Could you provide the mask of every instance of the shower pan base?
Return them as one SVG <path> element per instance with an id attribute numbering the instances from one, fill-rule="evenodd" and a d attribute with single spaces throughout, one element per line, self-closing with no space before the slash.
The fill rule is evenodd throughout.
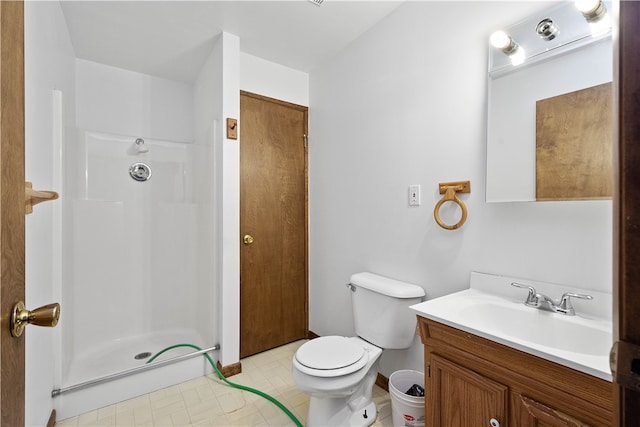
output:
<path id="1" fill-rule="evenodd" d="M 213 373 L 213 369 L 202 356 L 196 357 L 153 369 L 140 372 L 133 372 L 126 376 L 118 378 L 120 372 L 130 370 L 134 371 L 139 367 L 144 367 L 147 359 L 138 360 L 134 357 L 142 351 L 138 350 L 143 348 L 154 354 L 171 345 L 179 343 L 193 343 L 204 348 L 203 341 L 197 334 L 184 331 L 153 335 L 145 338 L 137 337 L 121 341 L 104 348 L 82 354 L 82 359 L 72 362 L 73 370 L 60 389 L 71 389 L 60 394 L 54 390 L 54 405 L 57 412 L 57 419 L 61 420 L 91 411 L 196 378 Z M 155 362 L 193 353 L 192 349 L 177 349 L 173 352 L 165 354 Z M 73 389 L 77 384 L 90 383 L 93 379 L 98 379 L 94 385 Z M 105 382 L 99 381 L 100 377 L 117 377 Z"/>

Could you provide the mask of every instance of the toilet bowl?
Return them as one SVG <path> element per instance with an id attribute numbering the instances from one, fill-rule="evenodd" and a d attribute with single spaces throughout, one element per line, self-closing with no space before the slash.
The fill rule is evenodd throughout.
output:
<path id="1" fill-rule="evenodd" d="M 299 348 L 293 359 L 293 377 L 299 389 L 312 397 L 306 426 L 369 426 L 376 420 L 376 408 L 371 398 L 372 390 L 378 374 L 377 366 L 382 349 L 358 337 L 325 336 L 308 342 Z"/>
<path id="2" fill-rule="evenodd" d="M 402 349 L 409 347 L 415 337 L 416 318 L 407 307 L 421 301 L 425 294 L 422 287 L 369 273 L 359 273 L 351 276 L 350 282 L 347 286 L 351 291 L 356 337 L 325 336 L 307 342 L 299 348 L 293 358 L 293 379 L 300 390 L 310 395 L 310 403 L 306 426 L 369 426 L 376 421 L 377 411 L 371 396 L 378 373 L 378 362 L 384 348 Z"/>

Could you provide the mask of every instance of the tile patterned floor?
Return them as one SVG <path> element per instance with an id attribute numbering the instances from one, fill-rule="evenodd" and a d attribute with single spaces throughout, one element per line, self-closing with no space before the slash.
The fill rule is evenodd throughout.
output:
<path id="1" fill-rule="evenodd" d="M 281 410 L 271 402 L 255 394 L 230 387 L 215 376 L 208 376 L 199 378 L 75 417 L 57 422 L 57 427 L 104 426 L 125 426 L 132 427 L 155 426 L 291 426 L 295 425 Z M 299 341 L 241 360 L 243 373 L 229 378 L 232 382 L 255 388 L 272 396 L 282 403 L 303 423 L 308 413 L 309 397 L 297 389 L 291 376 L 291 362 L 293 354 L 304 341 Z M 378 409 L 378 417 L 373 426 L 377 427 L 392 426 L 391 407 L 389 393 L 374 385 L 374 400 Z"/>

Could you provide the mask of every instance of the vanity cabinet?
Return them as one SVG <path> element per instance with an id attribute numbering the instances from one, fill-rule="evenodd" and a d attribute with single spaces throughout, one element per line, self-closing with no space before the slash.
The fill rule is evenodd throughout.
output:
<path id="1" fill-rule="evenodd" d="M 418 316 L 421 339 L 424 345 L 425 361 L 425 423 L 427 427 L 497 427 L 608 426 L 613 424 L 613 386 L 610 382 L 443 324 Z"/>
<path id="2" fill-rule="evenodd" d="M 456 427 L 489 425 L 488 421 L 492 419 L 500 420 L 506 418 L 508 387 L 474 372 L 433 353 L 430 357 L 430 368 L 424 372 L 430 372 L 431 384 L 436 390 L 431 389 L 427 396 L 430 402 L 427 406 L 432 413 L 433 419 L 437 421 L 434 425 Z"/>

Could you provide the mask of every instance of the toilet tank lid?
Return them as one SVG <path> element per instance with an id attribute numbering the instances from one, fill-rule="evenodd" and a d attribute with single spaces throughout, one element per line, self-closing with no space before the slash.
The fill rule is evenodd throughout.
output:
<path id="1" fill-rule="evenodd" d="M 368 272 L 360 272 L 362 273 L 353 274 L 350 279 L 350 283 L 355 286 L 364 288 L 380 294 L 386 295 L 397 298 L 416 298 L 425 296 L 425 292 L 423 288 L 417 285 L 404 282 L 393 279 Z"/>

